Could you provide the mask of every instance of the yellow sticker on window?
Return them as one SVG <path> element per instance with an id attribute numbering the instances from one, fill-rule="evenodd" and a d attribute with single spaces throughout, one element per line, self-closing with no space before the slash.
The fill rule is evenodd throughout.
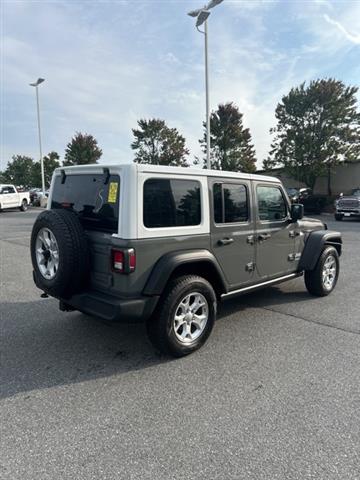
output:
<path id="1" fill-rule="evenodd" d="M 116 182 L 110 182 L 109 186 L 108 197 L 108 203 L 116 203 L 117 197 L 118 187 L 118 183 Z"/>

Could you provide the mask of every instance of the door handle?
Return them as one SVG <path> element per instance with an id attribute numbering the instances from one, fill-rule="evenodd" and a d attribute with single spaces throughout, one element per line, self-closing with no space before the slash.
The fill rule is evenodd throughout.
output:
<path id="1" fill-rule="evenodd" d="M 233 243 L 234 241 L 234 239 L 232 238 L 223 238 L 218 241 L 218 245 L 228 245 Z"/>
<path id="2" fill-rule="evenodd" d="M 260 241 L 264 241 L 270 238 L 271 236 L 271 234 L 269 233 L 262 233 L 264 234 L 259 234 L 258 236 L 258 240 Z"/>

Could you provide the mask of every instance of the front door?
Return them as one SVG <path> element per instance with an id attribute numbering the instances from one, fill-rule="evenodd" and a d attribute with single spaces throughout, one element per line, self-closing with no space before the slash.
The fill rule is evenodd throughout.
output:
<path id="1" fill-rule="evenodd" d="M 211 214 L 211 244 L 212 250 L 225 276 L 230 290 L 238 288 L 252 282 L 254 275 L 255 247 L 253 208 L 252 204 L 251 185 L 250 181 L 218 178 L 209 178 L 209 183 Z"/>
<path id="2" fill-rule="evenodd" d="M 3 207 L 6 208 L 10 208 L 14 206 L 15 199 L 14 198 L 16 195 L 14 188 L 9 186 L 6 186 L 2 188 L 1 193 L 2 194 L 1 201 Z"/>
<path id="3" fill-rule="evenodd" d="M 15 187 L 10 186 L 9 188 L 8 186 L 9 192 L 7 196 L 8 203 L 8 207 L 15 207 L 19 206 L 18 201 L 19 203 L 18 195 L 14 188 Z"/>
<path id="4" fill-rule="evenodd" d="M 260 182 L 254 182 L 255 201 L 257 206 L 256 237 L 256 268 L 258 276 L 263 279 L 284 275 L 296 271 L 297 260 L 295 252 L 295 246 L 296 224 L 292 222 L 290 215 L 290 207 L 282 187 L 280 184 L 263 184 Z"/>

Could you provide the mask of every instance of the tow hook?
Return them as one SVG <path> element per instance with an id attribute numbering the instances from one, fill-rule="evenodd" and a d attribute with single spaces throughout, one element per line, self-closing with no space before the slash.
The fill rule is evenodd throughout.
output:
<path id="1" fill-rule="evenodd" d="M 45 292 L 44 291 L 41 295 L 40 294 L 41 298 L 48 298 L 48 294 Z"/>

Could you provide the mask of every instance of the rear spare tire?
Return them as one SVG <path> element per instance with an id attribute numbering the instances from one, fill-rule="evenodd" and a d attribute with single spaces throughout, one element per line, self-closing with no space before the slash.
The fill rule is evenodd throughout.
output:
<path id="1" fill-rule="evenodd" d="M 89 273 L 89 248 L 85 233 L 76 215 L 71 211 L 55 209 L 44 211 L 38 216 L 32 229 L 31 242 L 31 255 L 35 282 L 37 286 L 45 292 L 55 297 L 68 297 L 78 292 L 85 286 Z"/>

